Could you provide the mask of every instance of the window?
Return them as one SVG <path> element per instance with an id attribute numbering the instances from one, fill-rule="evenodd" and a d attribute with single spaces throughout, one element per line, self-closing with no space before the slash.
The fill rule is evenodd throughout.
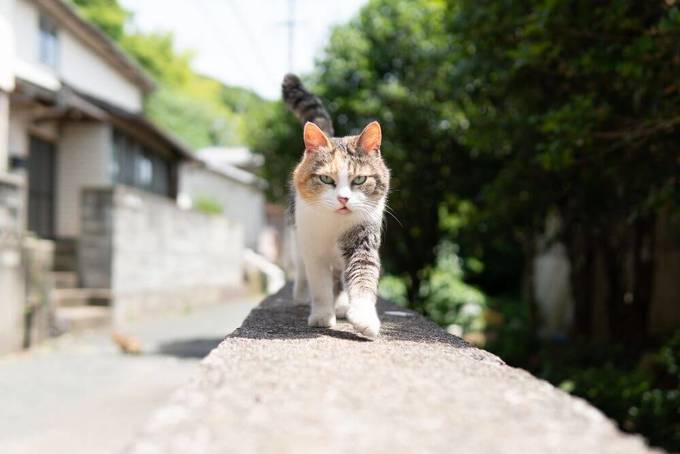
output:
<path id="1" fill-rule="evenodd" d="M 113 140 L 113 152 L 112 177 L 114 182 L 135 187 L 162 195 L 170 195 L 170 162 L 155 154 L 133 139 L 115 130 Z"/>
<path id="2" fill-rule="evenodd" d="M 41 15 L 39 21 L 39 56 L 40 62 L 56 70 L 58 63 L 58 41 L 57 28 L 51 20 L 45 16 Z"/>

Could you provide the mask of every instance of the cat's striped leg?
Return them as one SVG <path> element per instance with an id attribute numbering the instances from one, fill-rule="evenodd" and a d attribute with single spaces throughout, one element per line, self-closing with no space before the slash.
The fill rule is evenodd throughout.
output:
<path id="1" fill-rule="evenodd" d="M 378 251 L 380 240 L 380 233 L 379 226 L 368 226 L 356 227 L 342 238 L 341 246 L 345 260 L 345 287 L 349 296 L 350 306 L 347 312 L 346 317 L 357 331 L 368 338 L 374 338 L 378 336 L 380 328 L 380 321 L 378 317 L 376 306 L 377 298 L 377 291 L 380 268 Z"/>

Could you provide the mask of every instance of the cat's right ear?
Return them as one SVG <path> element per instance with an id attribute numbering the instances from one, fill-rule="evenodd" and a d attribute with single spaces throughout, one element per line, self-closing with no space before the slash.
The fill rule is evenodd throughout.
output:
<path id="1" fill-rule="evenodd" d="M 330 142 L 328 138 L 320 128 L 315 124 L 311 122 L 306 122 L 304 126 L 304 134 L 305 152 L 313 152 L 317 151 L 321 148 L 330 146 Z"/>

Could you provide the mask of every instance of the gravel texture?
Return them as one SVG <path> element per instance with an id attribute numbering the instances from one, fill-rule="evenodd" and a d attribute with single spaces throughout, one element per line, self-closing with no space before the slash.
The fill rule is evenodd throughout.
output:
<path id="1" fill-rule="evenodd" d="M 342 321 L 334 330 L 306 327 L 307 306 L 293 304 L 288 287 L 253 310 L 242 326 L 220 344 L 202 363 L 201 370 L 191 383 L 176 392 L 169 403 L 158 410 L 135 440 L 124 451 L 137 454 L 174 453 L 269 452 L 282 453 L 331 452 L 388 453 L 469 452 L 494 453 L 634 453 L 650 451 L 640 437 L 623 434 L 596 409 L 519 369 L 508 367 L 496 355 L 471 347 L 419 315 L 381 300 L 378 308 L 383 325 L 380 339 L 370 342 L 354 334 L 350 325 Z"/>

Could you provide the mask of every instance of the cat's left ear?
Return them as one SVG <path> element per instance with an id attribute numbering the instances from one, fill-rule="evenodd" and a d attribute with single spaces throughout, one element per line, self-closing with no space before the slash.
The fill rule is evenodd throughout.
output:
<path id="1" fill-rule="evenodd" d="M 374 152 L 379 153 L 380 151 L 382 137 L 380 124 L 376 121 L 373 121 L 366 126 L 360 135 L 357 142 L 358 145 L 364 152 L 369 153 Z"/>
<path id="2" fill-rule="evenodd" d="M 313 152 L 317 151 L 321 148 L 326 147 L 330 147 L 330 141 L 320 128 L 315 124 L 307 121 L 304 126 L 303 139 L 304 137 L 305 148 L 307 152 Z"/>

